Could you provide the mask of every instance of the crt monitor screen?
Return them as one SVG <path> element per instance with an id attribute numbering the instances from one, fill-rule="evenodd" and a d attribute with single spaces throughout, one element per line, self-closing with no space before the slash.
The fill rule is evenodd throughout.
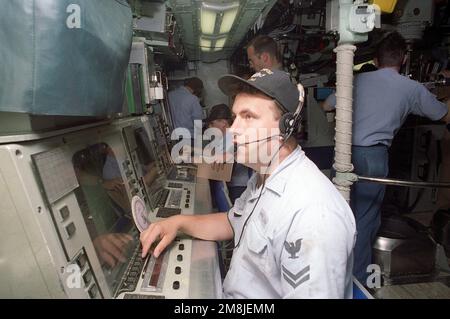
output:
<path id="1" fill-rule="evenodd" d="M 135 130 L 134 133 L 136 141 L 139 160 L 143 165 L 148 165 L 156 161 L 156 159 L 153 153 L 154 152 L 152 149 L 151 144 L 146 132 L 145 131 L 142 127 Z"/>
<path id="2" fill-rule="evenodd" d="M 140 170 L 139 174 L 144 183 L 147 194 L 149 197 L 152 208 L 156 208 L 158 195 L 163 188 L 164 184 L 164 174 L 161 168 L 162 164 L 156 155 L 156 151 L 152 145 L 148 136 L 144 128 L 135 129 L 134 136 L 136 143 L 136 150 L 138 157 Z"/>
<path id="3" fill-rule="evenodd" d="M 72 161 L 80 187 L 76 189 L 75 193 L 95 249 L 112 294 L 115 292 L 135 248 L 139 244 L 131 213 L 131 205 L 124 184 L 115 150 L 122 145 L 110 145 L 106 143 L 97 143 L 80 150 L 73 155 Z M 123 154 L 123 151 L 118 153 Z"/>

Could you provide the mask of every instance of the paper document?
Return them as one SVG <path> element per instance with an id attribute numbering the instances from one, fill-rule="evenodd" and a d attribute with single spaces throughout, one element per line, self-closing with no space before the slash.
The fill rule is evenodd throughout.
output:
<path id="1" fill-rule="evenodd" d="M 233 165 L 233 163 L 214 164 L 200 163 L 196 165 L 198 166 L 197 173 L 197 177 L 227 182 L 231 180 Z"/>

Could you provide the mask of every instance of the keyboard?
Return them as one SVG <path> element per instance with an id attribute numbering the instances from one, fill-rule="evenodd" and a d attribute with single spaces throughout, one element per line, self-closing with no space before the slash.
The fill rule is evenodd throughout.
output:
<path id="1" fill-rule="evenodd" d="M 180 207 L 181 199 L 183 192 L 182 190 L 176 189 L 177 190 L 172 190 L 167 204 L 166 206 L 172 208 L 178 208 Z"/>
<path id="2" fill-rule="evenodd" d="M 115 295 L 119 295 L 122 291 L 132 291 L 136 289 L 136 286 L 143 269 L 145 261 L 141 256 L 142 252 L 142 248 L 140 244 L 136 246 L 133 254 L 119 286 L 118 291 Z"/>
<path id="3" fill-rule="evenodd" d="M 164 207 L 170 192 L 170 190 L 166 189 L 164 189 L 159 193 L 158 206 L 163 207 Z"/>
<path id="4" fill-rule="evenodd" d="M 183 188 L 183 184 L 179 183 L 174 183 L 170 182 L 169 184 L 168 182 L 168 187 L 171 188 Z"/>
<path id="5" fill-rule="evenodd" d="M 180 208 L 176 208 L 160 207 L 157 212 L 156 217 L 163 218 L 167 218 L 172 216 L 181 214 L 181 210 Z"/>

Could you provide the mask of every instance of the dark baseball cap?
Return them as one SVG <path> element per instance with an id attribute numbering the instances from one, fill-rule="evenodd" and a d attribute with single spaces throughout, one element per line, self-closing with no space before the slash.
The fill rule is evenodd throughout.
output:
<path id="1" fill-rule="evenodd" d="M 299 92 L 296 85 L 292 82 L 288 73 L 280 70 L 276 70 L 262 69 L 254 74 L 247 80 L 231 74 L 225 75 L 219 79 L 218 84 L 223 93 L 229 96 L 233 96 L 239 93 L 239 88 L 243 85 L 247 85 L 256 89 L 266 95 L 274 99 L 281 107 L 286 112 L 295 112 L 299 103 Z"/>
<path id="2" fill-rule="evenodd" d="M 229 107 L 225 104 L 219 104 L 212 107 L 206 120 L 207 124 L 215 120 L 219 120 L 222 119 L 226 120 L 231 121 L 232 117 L 231 111 Z"/>

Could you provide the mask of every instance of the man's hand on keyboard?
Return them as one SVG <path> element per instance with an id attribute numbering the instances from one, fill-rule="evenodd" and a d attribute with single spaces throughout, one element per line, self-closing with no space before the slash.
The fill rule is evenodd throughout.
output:
<path id="1" fill-rule="evenodd" d="M 178 225 L 175 218 L 168 218 L 163 220 L 153 223 L 140 235 L 140 239 L 142 246 L 142 256 L 144 259 L 147 255 L 153 243 L 159 239 L 160 240 L 153 251 L 153 255 L 157 258 L 166 247 L 175 239 L 178 229 Z"/>

